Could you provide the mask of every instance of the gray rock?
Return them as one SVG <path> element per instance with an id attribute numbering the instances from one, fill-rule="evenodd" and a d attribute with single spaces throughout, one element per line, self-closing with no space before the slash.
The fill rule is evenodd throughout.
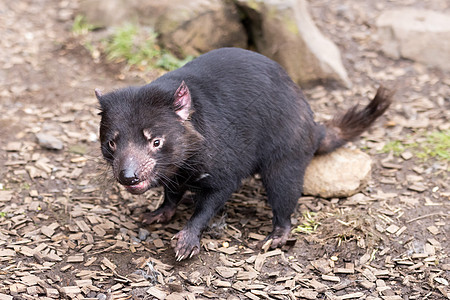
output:
<path id="1" fill-rule="evenodd" d="M 138 237 L 132 236 L 130 238 L 133 243 L 139 244 L 141 241 Z"/>
<path id="2" fill-rule="evenodd" d="M 309 7 L 306 0 L 268 0 L 264 1 L 242 0 L 235 0 L 250 20 L 252 35 L 256 45 L 257 51 L 273 59 L 282 65 L 288 72 L 294 81 L 301 85 L 318 81 L 337 81 L 348 88 L 351 84 L 341 61 L 340 52 L 334 43 L 323 35 L 315 25 L 309 13 Z"/>
<path id="3" fill-rule="evenodd" d="M 370 179 L 371 173 L 371 158 L 366 154 L 358 150 L 352 150 L 345 148 L 341 148 L 329 154 L 314 157 L 306 171 L 304 183 L 304 194 L 307 195 L 319 196 L 324 198 L 343 197 L 348 197 L 353 195 L 362 190 L 367 184 Z"/>
<path id="4" fill-rule="evenodd" d="M 376 23 L 378 28 L 379 39 L 384 53 L 394 58 L 406 58 L 432 66 L 438 67 L 446 70 L 450 70 L 450 15 L 428 10 L 408 8 L 402 8 L 383 12 L 378 18 Z"/>
<path id="5" fill-rule="evenodd" d="M 148 230 L 141 228 L 140 227 L 138 234 L 138 236 L 139 240 L 144 241 L 146 240 L 149 235 L 150 234 Z"/>
<path id="6" fill-rule="evenodd" d="M 62 141 L 56 137 L 50 134 L 42 133 L 36 133 L 36 137 L 39 144 L 41 146 L 44 148 L 51 150 L 61 150 L 65 147 Z"/>
<path id="7" fill-rule="evenodd" d="M 100 294 L 97 294 L 96 298 L 99 300 L 106 300 L 108 298 L 107 295 L 103 293 L 98 293 Z"/>
<path id="8" fill-rule="evenodd" d="M 121 0 L 82 0 L 79 9 L 81 14 L 85 15 L 89 23 L 102 27 L 119 26 L 126 22 L 136 22 L 153 28 L 157 32 L 164 47 L 184 55 L 197 55 L 217 48 L 229 46 L 240 47 L 246 47 L 247 41 L 247 36 L 236 7 L 231 2 L 219 0 L 173 0 L 169 1 L 151 0 L 142 1 L 134 0 L 127 1 Z"/>

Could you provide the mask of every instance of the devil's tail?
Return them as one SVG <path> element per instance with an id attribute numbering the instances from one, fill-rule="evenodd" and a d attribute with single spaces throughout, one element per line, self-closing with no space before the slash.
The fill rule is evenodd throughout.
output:
<path id="1" fill-rule="evenodd" d="M 331 152 L 357 137 L 371 126 L 377 118 L 383 114 L 391 104 L 393 93 L 382 87 L 379 87 L 375 96 L 368 105 L 361 109 L 357 104 L 341 115 L 336 116 L 331 120 L 320 125 L 324 136 L 320 143 L 316 154 L 325 154 Z"/>

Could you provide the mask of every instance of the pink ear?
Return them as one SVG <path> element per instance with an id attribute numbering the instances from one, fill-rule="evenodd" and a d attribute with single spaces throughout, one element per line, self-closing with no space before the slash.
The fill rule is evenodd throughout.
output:
<path id="1" fill-rule="evenodd" d="M 100 100 L 101 96 L 102 98 L 102 93 L 100 89 L 96 88 L 95 90 L 95 94 L 98 100 Z"/>
<path id="2" fill-rule="evenodd" d="M 175 98 L 174 103 L 174 107 L 177 114 L 182 120 L 183 121 L 187 120 L 189 116 L 191 108 L 191 97 L 190 92 L 187 86 L 184 81 L 183 81 L 176 91 L 174 96 Z"/>

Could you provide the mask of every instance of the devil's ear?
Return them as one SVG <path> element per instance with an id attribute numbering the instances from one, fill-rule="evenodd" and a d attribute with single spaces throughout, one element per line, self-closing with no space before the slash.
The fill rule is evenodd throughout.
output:
<path id="1" fill-rule="evenodd" d="M 179 117 L 180 117 L 183 122 L 187 120 L 188 119 L 191 112 L 191 95 L 189 90 L 185 82 L 183 81 L 178 88 L 175 93 L 174 98 L 174 107 L 175 111 Z"/>
<path id="2" fill-rule="evenodd" d="M 95 94 L 98 100 L 100 101 L 100 99 L 103 95 L 100 89 L 97 88 L 93 91 L 95 91 Z"/>
<path id="3" fill-rule="evenodd" d="M 100 104 L 101 98 L 103 95 L 101 91 L 99 90 L 101 89 L 96 88 L 94 91 L 97 98 Z M 97 114 L 100 116 L 102 116 L 103 113 L 101 105 L 100 105 L 98 109 L 101 111 Z"/>

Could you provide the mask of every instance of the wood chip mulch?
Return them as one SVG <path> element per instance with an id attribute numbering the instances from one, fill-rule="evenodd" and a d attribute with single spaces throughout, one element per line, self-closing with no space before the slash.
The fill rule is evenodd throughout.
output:
<path id="1" fill-rule="evenodd" d="M 414 148 L 406 148 L 399 154 L 381 152 L 388 141 L 400 141 L 403 145 L 424 144 L 427 132 L 448 132 L 450 125 L 449 103 L 450 83 L 448 74 L 407 60 L 392 60 L 381 54 L 376 39 L 375 18 L 382 10 L 398 6 L 400 1 L 341 0 L 337 1 L 322 0 L 310 1 L 313 18 L 323 33 L 334 41 L 342 51 L 344 64 L 354 85 L 350 90 L 320 86 L 304 89 L 319 121 L 329 119 L 336 111 L 368 99 L 380 82 L 397 88 L 396 101 L 382 119 L 355 144 L 348 146 L 362 148 L 374 158 L 372 179 L 362 192 L 348 198 L 323 199 L 302 196 L 296 213 L 292 218 L 294 232 L 286 247 L 273 250 L 257 246 L 271 230 L 271 213 L 265 201 L 265 194 L 258 179 L 248 179 L 227 204 L 226 209 L 216 217 L 202 238 L 201 254 L 189 260 L 176 263 L 170 239 L 186 222 L 193 209 L 183 204 L 171 224 L 142 226 L 138 219 L 146 209 L 155 209 L 162 200 L 161 190 L 153 190 L 141 196 L 131 196 L 113 182 L 100 157 L 98 141 L 98 110 L 93 88 L 104 86 L 105 90 L 148 82 L 152 73 L 107 63 L 86 50 L 71 32 L 79 1 L 0 1 L 0 84 L 0 233 L 0 300 L 23 299 L 98 299 L 165 299 L 169 300 L 218 299 L 360 299 L 375 300 L 450 299 L 449 217 L 450 213 L 449 160 L 419 159 Z M 410 0 L 407 5 L 441 11 L 450 9 L 446 0 Z"/>

